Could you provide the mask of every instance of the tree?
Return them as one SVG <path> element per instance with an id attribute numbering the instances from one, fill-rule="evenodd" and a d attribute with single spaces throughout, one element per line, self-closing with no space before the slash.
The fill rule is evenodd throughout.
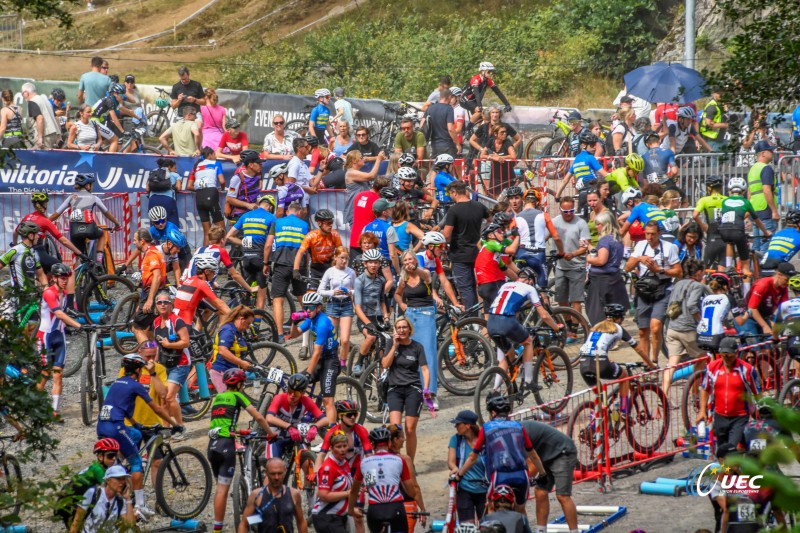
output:
<path id="1" fill-rule="evenodd" d="M 0 0 L 0 12 L 15 12 L 21 15 L 29 14 L 38 19 L 50 17 L 56 17 L 59 21 L 59 25 L 65 27 L 70 27 L 72 24 L 72 15 L 66 10 L 72 5 L 79 5 L 79 0 Z"/>

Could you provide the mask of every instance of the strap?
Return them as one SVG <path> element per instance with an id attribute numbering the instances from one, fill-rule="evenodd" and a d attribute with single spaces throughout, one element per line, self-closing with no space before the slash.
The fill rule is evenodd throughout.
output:
<path id="1" fill-rule="evenodd" d="M 213 125 L 221 132 L 224 133 L 224 129 L 220 126 L 214 118 L 212 111 L 210 106 L 206 105 L 205 107 L 209 110 L 209 115 L 212 120 Z"/>

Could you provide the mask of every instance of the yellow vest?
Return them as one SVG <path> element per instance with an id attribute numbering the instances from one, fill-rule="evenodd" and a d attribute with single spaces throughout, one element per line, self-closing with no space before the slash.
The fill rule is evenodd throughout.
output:
<path id="1" fill-rule="evenodd" d="M 722 118 L 722 109 L 713 98 L 711 101 L 707 103 L 704 109 L 703 120 L 699 128 L 701 135 L 707 138 L 714 140 L 718 138 L 720 131 L 719 129 L 712 129 L 705 124 L 706 119 L 710 119 L 715 123 L 720 123 Z M 716 106 L 717 112 L 713 118 L 709 117 L 707 111 L 709 106 Z"/>
<path id="2" fill-rule="evenodd" d="M 747 180 L 748 180 L 749 200 L 756 212 L 761 211 L 767 208 L 768 204 L 764 195 L 762 182 L 760 176 L 762 171 L 767 165 L 762 162 L 757 162 L 749 169 Z"/>

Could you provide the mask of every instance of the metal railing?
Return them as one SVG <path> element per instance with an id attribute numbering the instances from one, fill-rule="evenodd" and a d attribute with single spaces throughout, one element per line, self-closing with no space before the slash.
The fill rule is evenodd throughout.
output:
<path id="1" fill-rule="evenodd" d="M 20 50 L 24 49 L 23 25 L 21 19 L 16 15 L 0 15 L 0 49 L 9 50 Z"/>

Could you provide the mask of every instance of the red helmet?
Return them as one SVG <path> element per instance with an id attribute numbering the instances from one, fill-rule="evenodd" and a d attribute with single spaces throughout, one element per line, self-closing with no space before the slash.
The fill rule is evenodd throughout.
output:
<path id="1" fill-rule="evenodd" d="M 94 449 L 94 453 L 104 452 L 109 451 L 120 452 L 120 446 L 118 441 L 112 438 L 102 438 L 95 443 Z"/>
<path id="2" fill-rule="evenodd" d="M 507 485 L 498 485 L 493 488 L 490 494 L 490 501 L 496 501 L 501 499 L 505 499 L 513 503 L 515 502 L 515 495 L 512 488 Z"/>
<path id="3" fill-rule="evenodd" d="M 223 381 L 225 385 L 235 385 L 243 382 L 247 380 L 246 374 L 243 369 L 237 368 L 233 368 L 226 371 L 223 376 Z"/>

